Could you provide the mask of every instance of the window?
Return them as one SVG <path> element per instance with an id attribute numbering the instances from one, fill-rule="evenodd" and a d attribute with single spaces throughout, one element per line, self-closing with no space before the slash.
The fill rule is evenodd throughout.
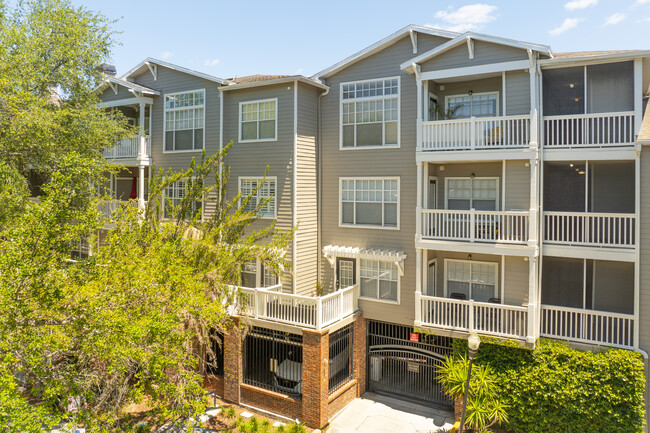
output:
<path id="1" fill-rule="evenodd" d="M 262 200 L 268 199 L 264 205 L 258 211 L 258 217 L 263 218 L 276 218 L 276 177 L 268 177 L 266 178 L 239 178 L 240 190 L 242 197 L 252 196 L 250 200 L 245 207 L 245 211 L 254 211 Z"/>
<path id="2" fill-rule="evenodd" d="M 399 178 L 370 179 L 350 178 L 341 178 L 341 213 L 340 217 L 341 225 L 365 226 L 389 228 L 399 228 L 398 218 L 399 210 Z"/>
<path id="3" fill-rule="evenodd" d="M 474 178 L 470 177 L 464 178 L 446 178 L 446 185 L 447 209 L 458 210 L 467 210 L 471 209 L 482 210 L 497 210 L 498 202 L 498 178 Z"/>
<path id="4" fill-rule="evenodd" d="M 241 279 L 243 287 L 253 288 L 257 287 L 257 261 L 252 261 L 244 264 L 242 268 Z"/>
<path id="5" fill-rule="evenodd" d="M 461 95 L 448 96 L 446 99 L 447 103 L 447 113 L 453 113 L 452 118 L 487 117 L 491 117 L 498 116 L 498 92 L 492 92 L 490 93 L 480 93 Z"/>
<path id="6" fill-rule="evenodd" d="M 277 139 L 276 130 L 277 132 L 277 98 L 268 100 L 245 102 L 240 103 L 240 117 L 239 142 L 254 141 L 273 141 Z"/>
<path id="7" fill-rule="evenodd" d="M 341 117 L 342 121 L 341 148 L 358 148 L 370 146 L 399 146 L 399 77 L 385 79 L 341 84 Z"/>
<path id="8" fill-rule="evenodd" d="M 336 283 L 337 289 L 344 289 L 351 286 L 355 284 L 356 278 L 356 259 L 338 258 L 336 259 L 337 266 L 337 279 Z"/>
<path id="9" fill-rule="evenodd" d="M 242 286 L 250 288 L 265 287 L 269 287 L 279 284 L 279 277 L 273 273 L 273 271 L 258 260 L 254 260 L 246 263 L 242 267 L 241 276 Z M 259 281 L 258 278 L 258 273 L 259 275 Z"/>
<path id="10" fill-rule="evenodd" d="M 455 260 L 445 260 L 445 272 L 446 292 L 447 296 L 464 299 L 471 299 L 481 302 L 488 302 L 497 298 L 497 263 L 469 261 Z"/>
<path id="11" fill-rule="evenodd" d="M 186 193 L 188 186 L 188 180 L 180 180 L 164 188 L 163 199 L 164 217 L 169 218 L 173 217 L 172 212 L 172 208 L 179 206 Z M 185 216 L 186 218 L 190 218 L 196 215 L 201 208 L 201 204 L 195 200 L 192 205 L 191 214 Z"/>
<path id="12" fill-rule="evenodd" d="M 263 272 L 263 282 L 262 286 L 265 287 L 270 287 L 275 285 L 278 284 L 278 277 L 274 274 L 272 272 L 268 267 L 264 266 L 262 266 Z"/>
<path id="13" fill-rule="evenodd" d="M 375 260 L 370 260 L 360 259 L 360 276 L 361 280 L 360 287 L 360 295 L 361 297 L 398 302 L 398 273 L 397 266 L 394 262 L 390 262 Z"/>
<path id="14" fill-rule="evenodd" d="M 202 150 L 204 146 L 205 93 L 204 89 L 195 91 L 184 92 L 165 95 L 165 125 L 164 148 L 166 152 L 177 151 L 191 151 Z"/>

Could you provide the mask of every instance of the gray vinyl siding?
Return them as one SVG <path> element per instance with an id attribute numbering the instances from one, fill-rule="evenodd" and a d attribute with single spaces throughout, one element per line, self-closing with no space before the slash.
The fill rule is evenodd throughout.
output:
<path id="1" fill-rule="evenodd" d="M 114 91 L 110 86 L 105 89 L 99 96 L 100 100 L 104 102 L 108 102 L 127 99 L 133 99 L 134 95 L 125 87 L 120 85 L 115 84 L 118 91 L 117 95 Z"/>
<path id="2" fill-rule="evenodd" d="M 530 209 L 530 165 L 528 161 L 516 160 L 508 160 L 506 164 L 505 193 L 505 210 L 526 210 Z"/>
<path id="3" fill-rule="evenodd" d="M 322 98 L 322 202 L 321 215 L 322 245 L 334 245 L 404 251 L 407 257 L 404 263 L 404 276 L 400 278 L 400 305 L 361 299 L 359 304 L 366 318 L 411 325 L 414 319 L 415 265 L 414 236 L 415 232 L 416 180 L 415 148 L 416 144 L 416 86 L 414 76 L 401 71 L 399 65 L 414 56 L 410 37 L 406 36 L 389 47 L 338 72 L 326 80 L 331 89 L 328 95 Z M 400 76 L 400 148 L 385 149 L 339 150 L 340 114 L 340 83 L 344 82 Z M 400 177 L 399 230 L 339 227 L 339 178 L 344 177 L 360 177 L 364 176 L 383 177 Z M 448 40 L 446 39 L 418 34 L 418 53 L 424 52 Z M 326 260 L 321 260 L 321 280 L 326 289 L 334 288 L 334 270 Z"/>
<path id="4" fill-rule="evenodd" d="M 304 84 L 298 84 L 297 158 L 297 185 L 296 198 L 298 204 L 297 208 L 296 255 L 295 265 L 296 269 L 296 293 L 306 295 L 314 293 L 314 286 L 318 279 L 318 262 L 319 258 L 318 241 L 317 155 L 318 113 L 318 98 L 319 90 Z"/>
<path id="5" fill-rule="evenodd" d="M 450 50 L 438 55 L 420 65 L 422 72 L 481 65 L 528 59 L 527 51 L 524 49 L 475 40 L 474 43 L 474 59 L 469 59 L 468 45 L 464 43 Z"/>
<path id="6" fill-rule="evenodd" d="M 505 256 L 505 265 L 504 296 L 503 303 L 510 305 L 515 305 L 520 306 L 528 303 L 529 287 L 529 262 L 522 257 Z"/>
<path id="7" fill-rule="evenodd" d="M 512 71 L 506 73 L 506 110 L 505 115 L 522 115 L 530 113 L 530 76 L 528 71 Z"/>
<path id="8" fill-rule="evenodd" d="M 224 144 L 232 141 L 233 145 L 226 158 L 225 163 L 230 169 L 230 176 L 227 186 L 227 197 L 232 198 L 239 192 L 239 177 L 263 177 L 268 165 L 268 177 L 276 176 L 276 190 L 277 228 L 287 230 L 293 226 L 292 200 L 294 137 L 294 93 L 293 84 L 281 84 L 283 85 L 266 86 L 223 92 L 224 102 Z M 269 141 L 249 143 L 239 142 L 239 103 L 277 98 L 277 141 Z M 292 292 L 292 268 L 281 279 L 284 291 Z M 271 222 L 267 219 L 259 219 L 253 223 L 251 230 L 263 228 Z M 287 249 L 287 260 L 293 264 L 293 253 L 291 243 Z"/>
<path id="9" fill-rule="evenodd" d="M 650 147 L 644 146 L 640 155 L 641 160 L 640 181 L 640 222 L 640 258 L 639 262 L 640 280 L 640 299 L 639 303 L 640 325 L 639 341 L 640 347 L 646 351 L 650 351 Z"/>
<path id="10" fill-rule="evenodd" d="M 447 107 L 447 98 L 451 96 L 467 95 L 470 90 L 475 94 L 489 92 L 498 92 L 498 112 L 500 116 L 502 113 L 502 99 L 503 95 L 502 88 L 502 77 L 497 77 L 479 80 L 474 80 L 440 84 L 430 85 L 429 90 L 433 87 L 438 98 L 439 103 L 442 104 L 442 108 L 446 111 Z M 441 86 L 445 88 L 441 91 Z"/>

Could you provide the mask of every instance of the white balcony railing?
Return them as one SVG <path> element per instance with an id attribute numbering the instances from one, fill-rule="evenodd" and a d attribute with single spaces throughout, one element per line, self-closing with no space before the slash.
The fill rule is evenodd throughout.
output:
<path id="1" fill-rule="evenodd" d="M 465 210 L 445 210 L 437 209 L 431 210 L 425 209 L 421 211 L 422 225 L 422 238 L 429 239 L 456 240 L 474 242 L 485 242 L 523 244 L 527 243 L 529 230 L 529 211 L 487 211 Z"/>
<path id="2" fill-rule="evenodd" d="M 606 247 L 635 247 L 635 214 L 594 213 L 554 212 L 544 212 L 544 242 L 549 243 Z"/>
<path id="3" fill-rule="evenodd" d="M 114 147 L 104 150 L 103 155 L 108 159 L 142 159 L 150 157 L 151 152 L 150 136 L 134 135 L 123 139 L 116 143 Z"/>
<path id="4" fill-rule="evenodd" d="M 138 208 L 138 200 L 121 200 L 113 199 L 111 200 L 106 200 L 99 202 L 98 207 L 99 211 L 103 214 L 105 218 L 110 218 L 114 212 L 118 209 L 123 205 L 135 207 Z"/>
<path id="5" fill-rule="evenodd" d="M 420 317 L 422 325 L 454 331 L 482 334 L 508 338 L 525 339 L 528 335 L 528 307 L 478 302 L 471 300 L 460 300 L 427 296 L 416 293 L 416 308 L 420 308 Z"/>
<path id="6" fill-rule="evenodd" d="M 541 305 L 541 327 L 540 334 L 547 337 L 592 344 L 599 344 L 617 347 L 629 348 L 634 346 L 634 316 L 630 314 L 613 313 L 556 306 Z"/>
<path id="7" fill-rule="evenodd" d="M 473 118 L 422 122 L 422 150 L 427 151 L 472 150 L 515 148 L 528 147 L 530 140 L 530 116 L 526 115 L 514 116 Z"/>
<path id="8" fill-rule="evenodd" d="M 635 142 L 634 124 L 635 112 L 619 112 L 617 113 L 579 114 L 575 115 L 544 116 L 544 146 L 552 148 L 589 147 L 602 147 L 631 145 Z"/>
<path id="9" fill-rule="evenodd" d="M 321 329 L 351 315 L 358 310 L 359 285 L 354 285 L 321 297 L 313 297 L 281 293 L 281 284 L 267 288 L 238 288 L 244 293 L 246 300 L 246 305 L 242 312 L 249 316 L 259 319 L 288 324 L 304 328 Z"/>

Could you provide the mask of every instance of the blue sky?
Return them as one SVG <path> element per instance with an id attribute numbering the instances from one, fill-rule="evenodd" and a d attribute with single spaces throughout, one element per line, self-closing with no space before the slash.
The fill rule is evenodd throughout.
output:
<path id="1" fill-rule="evenodd" d="M 115 47 L 112 61 L 121 75 L 146 57 L 154 57 L 224 78 L 258 73 L 311 75 L 409 24 L 426 24 L 458 31 L 471 30 L 526 41 L 550 45 L 555 52 L 570 51 L 619 49 L 650 49 L 650 0 L 603 0 L 446 2 L 436 1 L 384 1 L 360 2 L 351 0 L 323 2 L 287 1 L 241 1 L 227 2 L 151 0 L 71 0 L 75 4 L 100 11 L 110 18 L 119 20 L 115 28 L 123 33 L 117 36 L 122 45 Z"/>

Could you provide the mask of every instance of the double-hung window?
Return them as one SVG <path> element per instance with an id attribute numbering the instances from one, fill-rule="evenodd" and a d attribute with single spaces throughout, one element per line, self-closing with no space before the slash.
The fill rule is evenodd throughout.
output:
<path id="1" fill-rule="evenodd" d="M 172 208 L 179 206 L 182 200 L 187 193 L 188 183 L 186 179 L 181 179 L 165 187 L 163 194 L 163 200 L 164 218 L 172 218 Z M 186 216 L 186 218 L 190 218 L 196 214 L 201 208 L 201 203 L 194 201 L 189 211 L 191 214 Z"/>
<path id="2" fill-rule="evenodd" d="M 397 265 L 393 262 L 374 260 L 360 259 L 360 296 L 373 299 L 398 302 L 398 297 L 399 279 Z"/>
<path id="3" fill-rule="evenodd" d="M 470 94 L 449 96 L 446 98 L 447 104 L 447 112 L 452 113 L 452 117 L 456 119 L 474 117 L 493 117 L 498 116 L 498 105 L 499 97 L 497 92 L 491 92 L 487 93 L 476 93 Z"/>
<path id="4" fill-rule="evenodd" d="M 179 151 L 191 151 L 202 150 L 204 145 L 205 101 L 205 90 L 197 90 L 193 91 L 165 94 L 165 125 L 164 148 L 166 152 Z"/>
<path id="5" fill-rule="evenodd" d="M 340 195 L 341 199 L 340 208 L 340 219 L 341 225 L 364 226 L 387 228 L 399 228 L 399 178 L 341 178 L 340 185 Z"/>
<path id="6" fill-rule="evenodd" d="M 497 263 L 456 260 L 447 259 L 445 262 L 445 272 L 446 294 L 450 297 L 461 297 L 458 295 L 464 295 L 466 299 L 471 299 L 481 302 L 488 302 L 497 298 Z"/>
<path id="7" fill-rule="evenodd" d="M 273 141 L 277 139 L 277 99 L 264 100 L 247 102 L 240 102 L 240 109 L 239 142 L 269 141 Z"/>
<path id="8" fill-rule="evenodd" d="M 245 211 L 254 211 L 263 200 L 267 202 L 258 209 L 258 217 L 263 218 L 276 218 L 276 177 L 256 178 L 240 177 L 239 180 L 240 191 L 243 199 L 251 195 L 251 198 L 245 207 Z"/>
<path id="9" fill-rule="evenodd" d="M 241 276 L 242 286 L 247 288 L 264 287 L 270 287 L 279 283 L 279 279 L 277 275 L 275 275 L 271 269 L 258 260 L 254 260 L 245 263 L 242 267 Z"/>
<path id="10" fill-rule="evenodd" d="M 472 209 L 490 211 L 497 210 L 498 204 L 498 178 L 478 177 L 474 178 L 470 177 L 455 177 L 446 179 L 446 186 L 447 208 L 454 210 L 467 210 Z"/>
<path id="11" fill-rule="evenodd" d="M 359 148 L 371 146 L 395 147 L 399 145 L 399 77 L 341 84 L 341 148 Z"/>

